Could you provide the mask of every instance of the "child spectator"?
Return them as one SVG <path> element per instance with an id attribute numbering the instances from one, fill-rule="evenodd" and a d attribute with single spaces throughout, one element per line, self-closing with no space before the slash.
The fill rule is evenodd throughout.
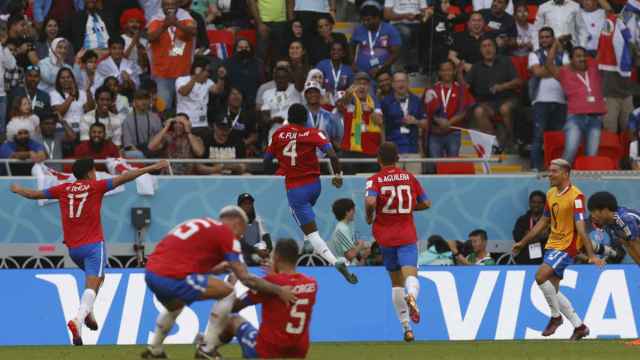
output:
<path id="1" fill-rule="evenodd" d="M 9 124 L 14 123 L 19 123 L 22 128 L 29 129 L 30 134 L 33 136 L 39 135 L 39 120 L 38 116 L 33 114 L 31 104 L 26 96 L 21 96 L 15 98 L 13 102 L 9 116 L 10 117 Z"/>
<path id="2" fill-rule="evenodd" d="M 332 236 L 327 245 L 337 259 L 341 259 L 351 265 L 363 265 L 365 259 L 369 256 L 370 250 L 366 243 L 362 240 L 355 240 L 355 234 L 353 224 L 355 216 L 355 204 L 350 198 L 343 198 L 337 200 L 333 203 L 332 210 L 338 222 L 335 227 Z"/>

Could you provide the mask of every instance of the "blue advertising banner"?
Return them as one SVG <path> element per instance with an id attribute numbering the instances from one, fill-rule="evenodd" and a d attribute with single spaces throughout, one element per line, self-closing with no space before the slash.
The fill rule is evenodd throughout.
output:
<path id="1" fill-rule="evenodd" d="M 424 267 L 420 269 L 421 294 L 418 301 L 422 312 L 422 322 L 414 328 L 417 340 L 467 340 L 538 339 L 548 320 L 549 311 L 544 298 L 534 281 L 536 267 L 527 266 L 475 267 Z M 71 343 L 65 322 L 75 316 L 84 282 L 82 272 L 75 270 L 2 270 L 0 274 L 0 281 L 4 289 L 0 298 L 1 317 L 7 326 L 0 327 L 0 345 L 50 345 Z M 312 341 L 401 341 L 402 332 L 391 303 L 390 284 L 385 270 L 381 267 L 353 268 L 361 280 L 357 286 L 348 285 L 333 268 L 301 268 L 302 272 L 315 276 L 319 284 L 319 291 L 311 325 Z M 560 289 L 572 302 L 578 314 L 590 328 L 592 338 L 638 338 L 640 315 L 640 267 L 631 265 L 616 265 L 601 269 L 591 266 L 572 266 L 566 272 Z M 145 286 L 142 270 L 111 270 L 108 274 L 94 306 L 95 316 L 100 326 L 98 331 L 83 330 L 84 344 L 146 344 L 152 334 L 156 316 L 161 306 Z M 197 303 L 182 312 L 167 343 L 191 343 L 197 333 L 205 330 L 212 301 Z M 257 326 L 260 313 L 260 307 L 244 309 L 242 315 Z M 567 320 L 552 338 L 568 338 L 573 330 Z"/>

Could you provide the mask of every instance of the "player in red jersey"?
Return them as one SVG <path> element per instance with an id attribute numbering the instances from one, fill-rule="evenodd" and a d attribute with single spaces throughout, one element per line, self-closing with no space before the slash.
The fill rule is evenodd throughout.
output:
<path id="1" fill-rule="evenodd" d="M 345 263 L 336 259 L 318 232 L 313 208 L 321 192 L 320 177 L 320 168 L 316 153 L 316 149 L 323 151 L 330 160 L 335 174 L 332 183 L 338 189 L 342 186 L 341 168 L 339 160 L 331 144 L 319 129 L 305 127 L 308 117 L 308 112 L 302 104 L 293 104 L 288 111 L 288 118 L 289 124 L 278 129 L 272 136 L 271 143 L 266 152 L 264 160 L 267 172 L 273 172 L 273 162 L 274 156 L 278 161 L 278 167 L 277 174 L 285 177 L 285 183 L 288 201 L 295 221 L 301 228 L 307 241 L 311 243 L 315 251 L 340 272 L 348 282 L 354 284 L 358 281 L 357 277 L 349 272 Z"/>
<path id="2" fill-rule="evenodd" d="M 299 251 L 297 243 L 291 239 L 277 241 L 273 254 L 273 273 L 263 278 L 267 281 L 283 286 L 290 286 L 297 299 L 293 306 L 288 307 L 277 298 L 267 294 L 253 292 L 249 291 L 244 298 L 236 300 L 233 312 L 237 312 L 248 306 L 255 304 L 262 304 L 262 320 L 258 331 L 245 319 L 238 315 L 232 316 L 224 332 L 221 336 L 223 342 L 228 343 L 235 335 L 241 347 L 244 358 L 305 358 L 309 347 L 309 326 L 311 319 L 312 309 L 316 301 L 317 283 L 315 279 L 297 272 L 296 267 Z"/>
<path id="3" fill-rule="evenodd" d="M 417 266 L 418 258 L 416 229 L 413 218 L 413 212 L 427 209 L 432 205 L 417 179 L 411 173 L 397 167 L 398 153 L 396 145 L 390 142 L 385 142 L 380 146 L 378 154 L 378 161 L 381 167 L 380 171 L 368 179 L 366 186 L 365 210 L 368 224 L 373 224 L 373 235 L 380 247 L 383 257 L 384 264 L 390 275 L 392 287 L 392 300 L 398 317 L 404 329 L 404 340 L 409 342 L 414 340 L 414 335 L 409 323 L 409 315 L 414 323 L 421 321 L 417 301 L 420 286 L 417 277 Z"/>
<path id="4" fill-rule="evenodd" d="M 80 304 L 76 317 L 68 321 L 67 325 L 71 333 L 74 345 L 82 345 L 81 331 L 83 322 L 90 330 L 97 330 L 98 326 L 93 315 L 93 305 L 99 289 L 104 279 L 104 269 L 107 264 L 107 258 L 101 221 L 101 207 L 104 194 L 109 191 L 144 174 L 165 168 L 169 162 L 163 161 L 147 167 L 127 172 L 119 176 L 103 180 L 96 180 L 96 173 L 93 159 L 81 159 L 74 162 L 72 171 L 77 181 L 58 185 L 43 191 L 25 188 L 15 184 L 11 184 L 11 191 L 28 199 L 55 199 L 59 200 L 64 239 L 64 243 L 69 249 L 69 254 L 75 264 L 85 272 L 85 289 L 81 297 Z"/>
<path id="5" fill-rule="evenodd" d="M 146 284 L 167 310 L 158 315 L 155 332 L 147 349 L 142 355 L 143 358 L 166 358 L 162 344 L 184 307 L 196 301 L 212 299 L 218 300 L 213 306 L 203 344 L 197 348 L 196 358 L 213 359 L 217 357 L 216 348 L 219 344 L 219 335 L 226 325 L 226 320 L 232 309 L 235 299 L 233 286 L 212 275 L 228 268 L 245 285 L 251 289 L 273 295 L 284 307 L 286 303 L 293 302 L 296 298 L 290 290 L 251 275 L 240 258 L 241 246 L 237 238 L 241 237 L 245 231 L 248 219 L 243 210 L 236 206 L 227 206 L 220 211 L 220 221 L 209 218 L 192 219 L 184 222 L 173 229 L 162 239 L 148 259 L 145 276 Z"/>

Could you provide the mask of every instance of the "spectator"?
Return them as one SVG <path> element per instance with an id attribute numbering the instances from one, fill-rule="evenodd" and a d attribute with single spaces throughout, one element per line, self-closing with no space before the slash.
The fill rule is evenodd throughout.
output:
<path id="1" fill-rule="evenodd" d="M 0 29 L 0 140 L 3 140 L 2 137 L 5 131 L 6 121 L 5 116 L 7 112 L 7 98 L 4 83 L 4 75 L 5 71 L 13 69 L 16 67 L 16 61 L 10 50 L 6 47 L 4 45 L 7 39 L 7 34 L 6 29 Z"/>
<path id="2" fill-rule="evenodd" d="M 309 71 L 305 83 L 305 87 L 308 82 L 316 82 L 320 89 L 320 104 L 324 109 L 328 111 L 332 111 L 335 107 L 335 98 L 330 94 L 332 93 L 327 92 L 324 86 L 325 82 L 324 75 L 320 69 L 314 68 Z"/>
<path id="3" fill-rule="evenodd" d="M 9 113 L 9 124 L 14 123 L 20 123 L 19 127 L 28 129 L 30 134 L 35 137 L 39 135 L 39 120 L 38 116 L 34 115 L 31 106 L 31 104 L 26 96 L 21 96 L 13 99 Z"/>
<path id="4" fill-rule="evenodd" d="M 582 7 L 579 11 L 586 28 L 587 36 L 583 39 L 581 44 L 587 51 L 590 56 L 595 57 L 597 52 L 600 34 L 604 29 L 604 25 L 606 18 L 606 11 L 598 6 L 598 0 L 582 0 Z"/>
<path id="5" fill-rule="evenodd" d="M 321 61 L 317 63 L 316 67 L 322 71 L 325 80 L 324 84 L 324 88 L 330 93 L 332 98 L 336 100 L 338 91 L 344 91 L 350 86 L 353 81 L 353 73 L 347 54 L 348 49 L 345 42 L 336 41 L 331 44 L 331 51 L 330 58 Z"/>
<path id="6" fill-rule="evenodd" d="M 193 134 L 204 139 L 208 131 L 207 105 L 209 102 L 210 94 L 218 94 L 222 90 L 213 81 L 209 79 L 209 72 L 206 60 L 202 59 L 196 59 L 193 63 L 191 70 L 191 75 L 179 77 L 175 82 L 177 94 L 177 112 L 187 114 L 191 121 Z"/>
<path id="7" fill-rule="evenodd" d="M 514 20 L 515 18 L 515 26 L 517 31 L 517 35 L 515 41 L 515 45 L 512 51 L 513 57 L 522 58 L 525 62 L 533 48 L 533 37 L 538 35 L 534 31 L 534 27 L 528 23 L 529 14 L 527 6 L 528 6 L 526 2 L 521 2 L 516 5 Z"/>
<path id="8" fill-rule="evenodd" d="M 288 55 L 288 59 L 290 66 L 292 79 L 295 86 L 298 91 L 302 91 L 304 88 L 304 84 L 308 73 L 310 69 L 309 63 L 308 63 L 306 51 L 303 44 L 300 40 L 295 40 L 289 44 Z"/>
<path id="9" fill-rule="evenodd" d="M 41 90 L 49 92 L 54 89 L 56 76 L 62 68 L 73 69 L 70 65 L 64 62 L 68 52 L 68 41 L 63 38 L 58 38 L 53 40 L 48 57 L 39 62 L 39 66 L 41 71 L 41 81 L 39 85 Z"/>
<path id="10" fill-rule="evenodd" d="M 114 101 L 112 105 L 111 112 L 116 113 L 122 115 L 123 118 L 127 116 L 130 111 L 130 107 L 129 102 L 127 97 L 122 94 L 120 83 L 118 82 L 117 78 L 113 76 L 108 76 L 110 77 L 105 78 L 102 85 L 110 89 L 114 96 Z"/>
<path id="11" fill-rule="evenodd" d="M 261 111 L 263 103 L 262 103 L 264 92 L 270 89 L 274 89 L 276 86 L 275 80 L 270 80 L 260 85 L 256 94 L 256 111 Z M 277 60 L 276 64 L 271 71 L 271 79 L 274 79 L 277 68 L 282 68 L 290 70 L 290 65 L 288 60 L 282 59 L 278 61 Z"/>
<path id="12" fill-rule="evenodd" d="M 490 9 L 486 9 L 480 10 L 480 13 L 483 17 L 484 21 L 487 25 L 487 34 L 495 39 L 499 53 L 506 55 L 507 48 L 511 45 L 517 36 L 516 26 L 513 17 L 506 12 L 507 0 L 493 0 Z"/>
<path id="13" fill-rule="evenodd" d="M 151 139 L 148 146 L 149 150 L 156 152 L 163 151 L 164 157 L 172 159 L 187 159 L 203 157 L 204 151 L 204 146 L 201 138 L 191 133 L 191 124 L 188 115 L 180 113 L 173 118 L 167 120 L 163 129 Z M 173 173 L 179 175 L 189 175 L 195 173 L 193 164 L 179 163 L 181 164 L 172 164 Z"/>
<path id="14" fill-rule="evenodd" d="M 120 18 L 120 26 L 123 32 L 121 35 L 125 42 L 124 57 L 134 64 L 138 65 L 144 75 L 149 72 L 149 65 L 148 52 L 150 48 L 148 40 L 143 37 L 143 30 L 145 27 L 145 22 L 144 13 L 139 9 L 131 9 L 124 11 Z"/>
<path id="15" fill-rule="evenodd" d="M 414 62 L 418 57 L 419 53 L 418 48 L 421 45 L 418 40 L 421 22 L 432 14 L 434 10 L 428 10 L 427 4 L 427 0 L 385 0 L 384 5 L 384 18 L 390 21 L 395 27 L 400 35 L 403 46 L 401 52 L 400 60 L 405 65 L 408 72 L 416 72 L 418 68 L 418 64 Z"/>
<path id="16" fill-rule="evenodd" d="M 23 85 L 24 83 L 24 68 L 20 66 L 16 58 L 16 65 L 12 69 L 6 68 L 4 69 L 3 80 L 4 82 L 3 91 L 8 94 L 14 89 Z M 4 44 L 4 49 L 7 49 L 10 54 L 15 58 L 17 55 L 17 46 L 18 42 L 14 39 L 8 39 Z"/>
<path id="17" fill-rule="evenodd" d="M 26 68 L 25 82 L 24 86 L 17 87 L 12 90 L 8 97 L 8 103 L 12 103 L 13 99 L 22 96 L 27 96 L 34 114 L 42 118 L 42 115 L 51 111 L 50 97 L 48 93 L 37 88 L 40 81 L 40 68 L 36 65 L 31 65 Z"/>
<path id="18" fill-rule="evenodd" d="M 287 44 L 282 44 L 285 38 L 288 30 L 288 22 L 294 19 L 288 19 L 288 14 L 286 6 L 287 0 L 246 0 L 250 14 L 254 20 L 258 35 L 257 52 L 258 58 L 263 59 L 268 66 L 274 62 L 278 54 Z"/>
<path id="19" fill-rule="evenodd" d="M 195 55 L 204 55 L 209 48 L 209 40 L 207 34 L 207 28 L 205 20 L 200 14 L 196 12 L 191 9 L 192 0 L 179 0 L 179 3 L 181 3 L 180 7 L 188 13 L 194 21 L 196 26 L 195 43 Z"/>
<path id="20" fill-rule="evenodd" d="M 209 12 L 208 23 L 213 23 L 218 27 L 222 27 L 235 34 L 240 30 L 252 27 L 249 5 L 248 5 L 247 0 L 223 1 L 219 1 L 207 0 L 210 2 L 218 2 L 217 6 L 214 6 L 214 13 Z M 195 0 L 194 4 L 197 2 L 202 3 L 202 0 Z"/>
<path id="21" fill-rule="evenodd" d="M 392 86 L 392 78 L 391 73 L 387 72 L 380 72 L 376 78 L 376 83 L 377 89 L 376 87 L 375 93 L 376 99 L 383 99 L 388 96 L 392 94 L 393 91 Z"/>
<path id="22" fill-rule="evenodd" d="M 569 40 L 575 45 L 580 45 L 585 43 L 585 39 L 588 39 L 588 31 L 580 12 L 580 5 L 572 0 L 550 0 L 539 6 L 534 25 L 534 29 L 540 29 L 544 27 L 551 27 L 554 31 L 556 37 L 559 38 L 566 35 L 570 35 Z M 539 44 L 534 36 L 534 49 L 538 49 Z"/>
<path id="23" fill-rule="evenodd" d="M 482 61 L 474 64 L 467 76 L 466 81 L 472 94 L 479 103 L 474 110 L 474 117 L 480 130 L 487 133 L 495 133 L 495 123 L 500 115 L 504 128 L 500 127 L 498 133 L 498 140 L 503 147 L 511 149 L 512 145 L 513 128 L 512 115 L 517 105 L 516 91 L 520 89 L 522 83 L 510 59 L 504 56 L 496 55 L 496 42 L 490 38 L 485 38 L 480 42 Z"/>
<path id="24" fill-rule="evenodd" d="M 157 83 L 151 79 L 147 79 L 143 81 L 142 80 L 140 88 L 142 90 L 146 90 L 149 92 L 151 99 L 151 111 L 159 115 L 163 120 L 163 114 L 167 108 L 166 104 L 162 98 L 158 96 Z"/>
<path id="25" fill-rule="evenodd" d="M 294 0 L 294 14 L 288 17 L 293 18 L 293 16 L 301 22 L 305 34 L 314 35 L 316 34 L 317 26 L 320 19 L 336 19 L 336 4 L 337 0 Z"/>
<path id="26" fill-rule="evenodd" d="M 67 68 L 63 68 L 58 73 L 55 83 L 55 90 L 49 91 L 52 109 L 63 119 L 68 122 L 75 132 L 79 134 L 81 120 L 86 112 L 88 112 L 95 108 L 95 103 L 93 99 L 93 95 L 89 89 L 81 91 L 79 90 L 72 71 Z"/>
<path id="27" fill-rule="evenodd" d="M 162 10 L 156 14 L 149 24 L 147 34 L 150 45 L 151 74 L 157 84 L 158 94 L 169 107 L 173 106 L 176 88 L 175 84 L 177 77 L 186 76 L 190 73 L 192 61 L 196 28 L 195 22 L 185 10 L 177 8 L 177 0 L 162 0 Z"/>
<path id="28" fill-rule="evenodd" d="M 453 45 L 452 50 L 449 51 L 449 59 L 457 66 L 461 63 L 463 64 L 465 73 L 466 72 L 470 71 L 473 64 L 480 62 L 482 58 L 480 51 L 480 43 L 483 38 L 485 24 L 483 16 L 478 12 L 474 12 L 470 15 L 467 27 L 467 31 L 455 34 L 453 40 Z"/>
<path id="29" fill-rule="evenodd" d="M 428 153 L 429 157 L 437 158 L 442 157 L 458 157 L 461 144 L 461 132 L 450 128 L 453 126 L 461 126 L 465 120 L 467 111 L 474 104 L 474 100 L 466 88 L 454 80 L 456 69 L 451 61 L 446 61 L 440 64 L 439 71 L 439 81 L 431 88 L 425 91 L 424 100 L 428 117 L 431 121 L 429 128 Z"/>
<path id="30" fill-rule="evenodd" d="M 232 137 L 231 119 L 224 117 L 214 123 L 213 131 L 210 131 L 204 139 L 204 158 L 219 160 L 228 160 L 244 158 L 246 153 L 243 140 L 237 137 Z M 221 163 L 208 165 L 199 163 L 196 167 L 199 174 L 207 175 L 218 174 L 230 174 L 241 175 L 247 173 L 247 167 L 244 163 L 234 164 Z"/>
<path id="31" fill-rule="evenodd" d="M 11 15 L 7 21 L 8 38 L 10 43 L 14 44 L 15 48 L 15 52 L 13 54 L 19 67 L 23 68 L 29 65 L 38 65 L 39 60 L 33 40 L 29 37 L 27 24 L 24 16 L 18 15 Z"/>
<path id="32" fill-rule="evenodd" d="M 565 137 L 565 147 L 562 158 L 573 163 L 583 136 L 586 140 L 585 149 L 585 156 L 595 156 L 598 150 L 602 125 L 602 116 L 607 110 L 602 91 L 601 80 L 596 64 L 592 62 L 588 62 L 586 50 L 581 47 L 573 47 L 570 54 L 570 64 L 562 67 L 557 66 L 554 60 L 560 47 L 560 40 L 566 45 L 568 41 L 567 36 L 555 41 L 546 60 L 546 66 L 549 72 L 559 81 L 567 99 L 568 118 L 564 127 Z"/>
<path id="33" fill-rule="evenodd" d="M 331 238 L 326 244 L 336 258 L 340 261 L 342 259 L 349 265 L 364 265 L 365 259 L 370 255 L 370 250 L 366 242 L 362 240 L 356 240 L 355 235 L 354 226 L 355 214 L 356 210 L 355 203 L 350 198 L 343 198 L 335 201 L 332 206 L 332 210 L 336 219 L 338 222 L 334 228 Z"/>
<path id="34" fill-rule="evenodd" d="M 117 78 L 119 84 L 122 84 L 123 91 L 132 93 L 139 84 L 141 71 L 140 67 L 135 63 L 129 60 L 124 56 L 125 42 L 123 38 L 119 36 L 112 36 L 108 42 L 108 48 L 109 56 L 101 61 L 97 67 L 97 71 L 100 76 L 104 78 L 110 77 L 112 76 Z"/>
<path id="35" fill-rule="evenodd" d="M 343 46 L 344 56 L 346 63 L 351 64 L 347 38 L 346 38 L 345 34 L 333 31 L 335 23 L 334 18 L 327 16 L 321 16 L 317 21 L 317 28 L 314 35 L 311 38 L 309 53 L 309 63 L 313 66 L 319 67 L 319 62 L 332 57 L 333 45 L 340 42 Z"/>
<path id="36" fill-rule="evenodd" d="M 472 0 L 472 7 L 474 11 L 480 11 L 486 9 L 490 9 L 493 3 L 493 0 Z M 508 4 L 506 10 L 507 13 L 512 15 L 514 13 L 514 9 L 513 2 L 510 0 L 507 1 Z M 537 0 L 533 2 L 536 2 L 540 0 Z"/>
<path id="37" fill-rule="evenodd" d="M 80 85 L 81 90 L 86 91 L 90 91 L 93 95 L 97 88 L 103 85 L 104 81 L 104 77 L 98 73 L 97 68 L 98 55 L 92 50 L 86 50 L 82 49 L 76 56 L 74 67 L 74 75 Z"/>
<path id="38" fill-rule="evenodd" d="M 518 218 L 514 226 L 512 234 L 515 242 L 519 242 L 535 225 L 541 219 L 545 205 L 546 199 L 545 193 L 538 191 L 533 191 L 529 196 L 529 210 L 523 215 Z M 547 228 L 531 242 L 519 253 L 514 255 L 515 264 L 524 265 L 541 264 L 543 260 L 543 253 L 549 233 Z"/>
<path id="39" fill-rule="evenodd" d="M 384 120 L 386 140 L 395 143 L 398 147 L 398 151 L 403 157 L 418 158 L 422 158 L 422 142 L 418 139 L 422 139 L 422 132 L 427 129 L 428 124 L 422 101 L 416 96 L 409 92 L 409 78 L 406 72 L 396 72 L 393 76 L 392 84 L 393 90 L 393 94 L 386 97 L 381 101 L 381 109 L 383 114 Z M 422 163 L 405 163 L 404 168 L 416 174 L 422 173 Z"/>
<path id="40" fill-rule="evenodd" d="M 291 83 L 291 75 L 288 68 L 281 67 L 276 69 L 274 76 L 276 87 L 265 91 L 262 98 L 262 121 L 266 128 L 269 128 L 268 141 L 270 144 L 271 136 L 276 129 L 282 126 L 282 121 L 286 121 L 288 117 L 288 110 L 291 105 L 297 103 L 301 103 L 302 99 L 300 94 L 293 83 Z"/>
<path id="41" fill-rule="evenodd" d="M 231 132 L 230 137 L 237 141 L 243 141 L 246 152 L 242 157 L 254 157 L 261 152 L 258 146 L 257 123 L 256 114 L 252 107 L 247 107 L 244 102 L 242 93 L 239 88 L 231 87 L 225 101 L 224 108 L 220 109 L 216 109 L 214 116 L 210 117 L 214 119 L 214 123 L 220 122 L 222 118 L 227 118 L 226 122 L 230 123 Z"/>
<path id="42" fill-rule="evenodd" d="M 451 249 L 449 247 L 447 242 L 439 235 L 431 235 L 427 241 L 427 251 L 420 252 L 418 260 L 418 265 L 454 265 Z"/>
<path id="43" fill-rule="evenodd" d="M 279 56 L 288 56 L 289 45 L 294 41 L 298 41 L 302 43 L 304 48 L 308 48 L 310 44 L 310 40 L 309 35 L 304 32 L 303 26 L 299 19 L 294 19 L 290 22 L 290 26 L 287 31 L 285 39 L 283 39 L 283 48 L 279 50 Z"/>
<path id="44" fill-rule="evenodd" d="M 449 241 L 448 243 L 452 252 L 455 261 L 457 265 L 494 265 L 496 264 L 490 253 L 486 250 L 487 242 L 487 235 L 486 231 L 479 229 L 473 231 L 469 234 L 469 238 L 473 251 L 466 257 L 462 256 L 458 250 L 458 244 L 454 241 Z"/>
<path id="45" fill-rule="evenodd" d="M 370 0 L 363 3 L 360 9 L 361 24 L 355 27 L 351 40 L 352 52 L 355 57 L 353 67 L 359 71 L 367 72 L 370 76 L 375 77 L 381 72 L 391 70 L 391 66 L 397 62 L 400 52 L 401 40 L 400 35 L 393 25 L 382 21 L 382 7 L 375 1 Z"/>
<path id="46" fill-rule="evenodd" d="M 44 23 L 46 24 L 45 20 L 50 18 L 55 19 L 60 28 L 64 29 L 68 22 L 67 20 L 71 20 L 69 15 L 83 10 L 85 1 L 83 0 L 62 1 L 50 0 L 35 0 L 33 3 L 33 10 L 34 20 L 38 28 L 42 28 Z"/>
<path id="47" fill-rule="evenodd" d="M 269 259 L 271 251 L 273 247 L 269 232 L 265 229 L 264 222 L 261 217 L 257 215 L 254 205 L 255 201 L 252 195 L 248 193 L 243 193 L 238 196 L 237 205 L 243 209 L 249 219 L 246 229 L 240 241 L 242 248 L 243 257 L 248 266 L 259 266 Z"/>
<path id="48" fill-rule="evenodd" d="M 106 138 L 106 128 L 104 124 L 99 122 L 95 122 L 90 126 L 88 138 L 80 142 L 80 144 L 76 146 L 73 156 L 76 159 L 87 158 L 91 158 L 95 160 L 103 160 L 109 158 L 120 158 L 120 153 L 117 146 L 110 140 Z M 96 164 L 96 171 L 106 171 L 106 166 L 103 164 Z"/>
<path id="49" fill-rule="evenodd" d="M 252 46 L 247 39 L 239 38 L 236 43 L 233 55 L 224 62 L 224 66 L 227 72 L 227 77 L 230 86 L 238 88 L 244 95 L 244 100 L 247 106 L 255 104 L 258 88 L 264 81 L 264 66 L 261 60 L 256 57 Z"/>
<path id="50" fill-rule="evenodd" d="M 158 115 L 151 111 L 151 97 L 148 91 L 144 90 L 137 90 L 134 96 L 132 112 L 127 115 L 122 126 L 122 143 L 125 157 L 130 158 L 139 158 L 152 157 L 153 153 L 149 151 L 148 145 L 152 137 L 162 130 L 162 124 Z"/>
<path id="51" fill-rule="evenodd" d="M 109 38 L 116 34 L 116 26 L 99 5 L 97 0 L 84 0 L 84 10 L 81 10 L 76 13 L 77 20 L 71 22 L 71 33 L 70 40 L 74 49 L 91 49 L 97 52 L 101 56 L 107 52 L 108 42 Z"/>
<path id="52" fill-rule="evenodd" d="M 11 176 L 31 176 L 32 162 L 39 162 L 46 159 L 45 151 L 43 145 L 31 139 L 30 127 L 23 122 L 8 123 L 7 130 L 7 141 L 0 145 L 0 159 L 14 159 L 28 161 L 30 162 L 26 164 L 10 164 Z M 4 166 L 1 171 L 5 171 Z"/>
<path id="53" fill-rule="evenodd" d="M 40 136 L 35 139 L 35 140 L 43 145 L 46 153 L 46 159 L 51 160 L 58 160 L 64 158 L 63 149 L 69 143 L 75 142 L 76 134 L 66 121 L 60 119 L 57 114 L 49 112 L 50 113 L 43 113 L 40 118 L 39 129 L 40 127 Z M 53 164 L 48 166 L 59 171 L 63 171 L 63 166 L 60 164 Z M 64 127 L 64 132 L 58 132 L 56 128 L 59 123 Z"/>
<path id="54" fill-rule="evenodd" d="M 108 87 L 102 86 L 96 90 L 95 99 L 96 106 L 95 110 L 87 112 L 83 117 L 80 124 L 80 141 L 88 140 L 90 136 L 90 128 L 93 123 L 101 123 L 105 125 L 105 137 L 119 147 L 122 145 L 122 125 L 124 118 L 122 115 L 112 112 L 115 95 Z"/>
<path id="55" fill-rule="evenodd" d="M 35 43 L 35 48 L 39 59 L 41 60 L 49 56 L 50 48 L 51 50 L 53 40 L 60 37 L 63 37 L 59 24 L 57 20 L 53 18 L 48 18 L 45 22 L 41 37 L 41 40 Z M 67 56 L 64 60 L 65 63 L 70 63 L 73 61 L 73 57 L 75 52 L 69 43 L 70 48 L 68 52 Z"/>
<path id="56" fill-rule="evenodd" d="M 453 23 L 460 20 L 449 14 L 450 2 L 447 0 L 437 0 L 433 2 L 433 7 L 428 9 L 425 17 L 426 21 L 422 28 L 421 36 L 424 46 L 421 53 L 425 73 L 430 75 L 437 71 L 438 65 L 447 59 L 452 48 L 453 44 Z"/>
<path id="57" fill-rule="evenodd" d="M 316 128 L 320 130 L 324 133 L 335 149 L 340 149 L 344 129 L 340 120 L 336 118 L 333 114 L 321 107 L 321 87 L 316 81 L 308 81 L 305 86 L 304 95 L 306 102 L 306 107 L 308 111 L 308 120 L 306 126 L 309 128 Z"/>
<path id="58" fill-rule="evenodd" d="M 545 131 L 556 131 L 562 129 L 565 123 L 567 111 L 565 96 L 560 84 L 545 67 L 546 60 L 550 49 L 555 40 L 553 29 L 549 27 L 545 27 L 539 30 L 539 40 L 540 48 L 529 55 L 529 66 L 532 76 L 529 82 L 529 95 L 532 100 L 534 129 L 531 151 L 531 170 L 540 170 L 544 168 L 542 153 L 543 136 Z M 566 53 L 560 52 L 554 60 L 557 67 L 570 62 Z"/>

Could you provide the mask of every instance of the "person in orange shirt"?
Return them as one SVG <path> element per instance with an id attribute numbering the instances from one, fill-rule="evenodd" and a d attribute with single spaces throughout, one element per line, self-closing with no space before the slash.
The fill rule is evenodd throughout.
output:
<path id="1" fill-rule="evenodd" d="M 574 263 L 574 258 L 583 246 L 591 263 L 601 266 L 605 263 L 594 254 L 592 245 L 586 232 L 585 217 L 585 199 L 583 194 L 571 181 L 570 176 L 571 166 L 569 162 L 563 159 L 556 159 L 551 162 L 549 169 L 549 176 L 551 188 L 548 192 L 543 216 L 533 228 L 522 239 L 513 246 L 513 252 L 518 253 L 550 225 L 550 234 L 545 249 L 544 260 L 536 274 L 536 281 L 542 292 L 551 310 L 551 318 L 542 335 L 546 337 L 552 335 L 563 322 L 562 314 L 573 324 L 574 330 L 570 340 L 579 340 L 589 334 L 589 329 L 577 315 L 570 302 L 559 290 L 559 284 L 562 279 L 566 267 Z"/>
<path id="2" fill-rule="evenodd" d="M 177 7 L 177 0 L 162 0 L 162 11 L 157 13 L 149 23 L 147 33 L 151 51 L 151 75 L 157 83 L 159 96 L 164 100 L 168 107 L 172 108 L 175 97 L 175 79 L 189 74 L 192 62 L 194 46 L 194 37 L 197 31 L 194 19 L 184 10 Z"/>

